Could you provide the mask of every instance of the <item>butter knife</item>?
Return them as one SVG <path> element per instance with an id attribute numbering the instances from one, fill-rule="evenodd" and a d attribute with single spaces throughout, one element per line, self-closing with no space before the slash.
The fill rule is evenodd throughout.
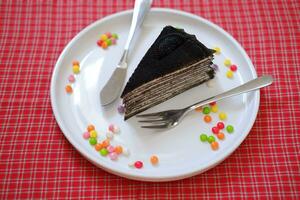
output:
<path id="1" fill-rule="evenodd" d="M 134 7 L 132 20 L 130 29 L 129 33 L 124 49 L 122 56 L 119 62 L 119 63 L 109 79 L 102 89 L 100 93 L 100 99 L 101 105 L 107 105 L 111 103 L 120 96 L 120 92 L 123 86 L 127 71 L 127 59 L 130 46 L 131 46 L 132 40 L 137 30 L 141 25 L 144 20 L 145 16 L 148 12 L 150 9 L 152 2 L 152 0 L 136 0 L 135 3 Z"/>

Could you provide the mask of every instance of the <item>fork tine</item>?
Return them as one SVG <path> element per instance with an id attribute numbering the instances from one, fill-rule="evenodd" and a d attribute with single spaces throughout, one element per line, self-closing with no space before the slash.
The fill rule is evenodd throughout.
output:
<path id="1" fill-rule="evenodd" d="M 145 126 L 141 126 L 141 128 L 156 129 L 163 129 L 168 128 L 168 124 L 162 124 L 164 125 L 159 125 Z"/>
<path id="2" fill-rule="evenodd" d="M 168 121 L 161 119 L 147 119 L 145 120 L 140 120 L 137 122 L 146 123 L 163 123 Z"/>

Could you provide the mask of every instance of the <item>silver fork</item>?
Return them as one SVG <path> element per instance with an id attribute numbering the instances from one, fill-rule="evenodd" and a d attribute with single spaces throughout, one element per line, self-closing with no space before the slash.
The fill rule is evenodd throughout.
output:
<path id="1" fill-rule="evenodd" d="M 265 87 L 272 84 L 273 80 L 272 76 L 266 75 L 255 79 L 248 82 L 240 86 L 234 88 L 222 93 L 211 97 L 184 108 L 180 109 L 169 110 L 153 113 L 137 115 L 138 118 L 144 118 L 138 122 L 145 123 L 151 124 L 149 125 L 140 126 L 143 128 L 158 129 L 163 129 L 172 128 L 178 125 L 187 114 L 188 113 L 196 108 L 219 100 L 237 95 L 255 90 Z"/>

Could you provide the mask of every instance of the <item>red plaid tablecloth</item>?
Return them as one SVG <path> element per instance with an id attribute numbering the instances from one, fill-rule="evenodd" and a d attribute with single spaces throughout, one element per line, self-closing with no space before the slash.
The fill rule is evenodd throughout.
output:
<path id="1" fill-rule="evenodd" d="M 48 1 L 10 1 L 0 0 L 0 9 L 0 199 L 57 198 L 77 198 L 82 197 L 106 199 L 146 199 L 209 198 L 249 198 L 300 199 L 300 193 L 300 50 L 300 0 L 233 1 L 177 0 L 153 0 L 154 7 L 165 7 L 183 10 L 203 17 L 219 25 L 234 36 L 244 47 L 255 65 L 258 75 L 269 74 L 274 75 L 275 83 L 271 86 L 262 90 L 260 110 L 253 128 L 249 135 L 239 148 L 227 159 L 219 165 L 203 174 L 183 180 L 166 183 L 150 183 L 127 180 L 108 173 L 92 165 L 77 152 L 66 139 L 59 128 L 52 113 L 50 101 L 50 79 L 56 60 L 67 43 L 83 28 L 94 21 L 113 13 L 132 8 L 134 2 L 129 0 L 112 1 L 108 0 L 96 1 Z"/>

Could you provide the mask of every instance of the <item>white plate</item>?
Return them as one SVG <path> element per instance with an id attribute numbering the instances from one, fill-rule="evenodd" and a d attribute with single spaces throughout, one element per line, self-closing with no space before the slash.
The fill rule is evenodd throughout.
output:
<path id="1" fill-rule="evenodd" d="M 164 132 L 156 132 L 139 128 L 135 117 L 125 122 L 122 115 L 117 112 L 117 107 L 122 99 L 118 99 L 114 104 L 107 107 L 101 107 L 99 100 L 99 92 L 119 61 L 127 36 L 131 21 L 132 11 L 125 11 L 104 18 L 90 25 L 79 33 L 66 47 L 59 57 L 53 73 L 51 85 L 51 102 L 56 119 L 62 131 L 71 144 L 86 158 L 97 166 L 114 174 L 132 179 L 148 181 L 165 181 L 181 179 L 201 173 L 217 165 L 235 150 L 247 136 L 255 120 L 259 105 L 259 91 L 253 92 L 218 102 L 219 109 L 227 113 L 228 117 L 226 124 L 233 124 L 236 131 L 232 134 L 226 134 L 226 139 L 219 142 L 220 146 L 219 150 L 213 152 L 208 143 L 202 143 L 199 139 L 200 133 L 211 134 L 210 128 L 218 121 L 217 114 L 212 114 L 213 122 L 209 125 L 203 122 L 203 114 L 195 112 L 188 115 L 178 127 Z M 216 55 L 214 62 L 219 65 L 220 70 L 214 80 L 214 86 L 210 88 L 204 84 L 183 93 L 147 111 L 157 111 L 185 106 L 248 81 L 258 76 L 249 58 L 239 43 L 220 27 L 200 17 L 177 10 L 153 8 L 146 18 L 141 31 L 129 56 L 129 66 L 127 80 L 147 50 L 156 38 L 164 26 L 171 25 L 184 28 L 188 32 L 196 35 L 199 40 L 209 47 L 220 46 L 222 51 L 222 55 Z M 100 156 L 82 135 L 88 124 L 93 123 L 103 139 L 109 123 L 118 125 L 122 132 L 114 137 L 112 144 L 120 144 L 130 149 L 130 156 L 120 156 L 117 161 L 113 161 L 106 157 Z M 100 35 L 108 31 L 120 34 L 116 45 L 111 46 L 106 50 L 99 48 L 96 43 Z M 70 95 L 66 94 L 64 87 L 68 82 L 67 78 L 72 72 L 72 60 L 80 60 L 81 72 L 76 77 L 76 81 L 73 85 L 74 92 Z M 230 59 L 239 67 L 232 80 L 228 79 L 225 75 L 227 69 L 223 64 L 225 57 Z M 142 169 L 131 168 L 127 164 L 140 159 L 145 164 Z M 149 159 L 152 154 L 158 155 L 160 161 L 158 166 L 152 166 Z"/>

